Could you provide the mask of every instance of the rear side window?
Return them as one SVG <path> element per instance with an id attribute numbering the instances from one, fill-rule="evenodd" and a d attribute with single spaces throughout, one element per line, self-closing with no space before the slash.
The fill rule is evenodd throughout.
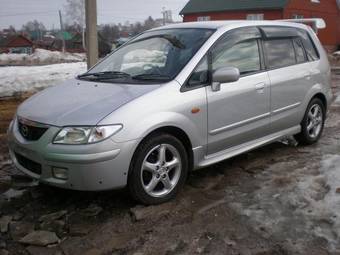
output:
<path id="1" fill-rule="evenodd" d="M 290 39 L 275 39 L 271 40 L 268 40 L 264 41 L 264 45 L 266 56 L 267 63 L 267 67 L 271 69 L 284 67 L 296 64 L 295 53 L 293 43 L 294 42 Z"/>
<path id="2" fill-rule="evenodd" d="M 302 63 L 306 62 L 305 52 L 301 41 L 299 38 L 294 38 L 293 41 L 296 57 L 297 64 L 298 63 Z"/>
<path id="3" fill-rule="evenodd" d="M 307 31 L 301 30 L 299 32 L 299 36 L 301 37 L 303 45 L 306 51 L 307 57 L 309 61 L 315 61 L 319 59 L 319 54 L 317 51 L 313 41 L 312 40 Z"/>

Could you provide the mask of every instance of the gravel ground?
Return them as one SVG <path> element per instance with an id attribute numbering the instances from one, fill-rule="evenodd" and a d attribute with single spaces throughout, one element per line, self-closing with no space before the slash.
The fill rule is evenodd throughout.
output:
<path id="1" fill-rule="evenodd" d="M 138 205 L 130 199 L 125 190 L 93 193 L 69 191 L 45 186 L 30 182 L 15 172 L 6 152 L 5 135 L 0 136 L 0 254 L 139 254 L 262 254 L 340 254 L 340 74 L 334 76 L 334 92 L 338 96 L 331 108 L 323 136 L 318 144 L 307 147 L 295 146 L 293 142 L 276 143 L 192 173 L 184 189 L 175 200 L 162 205 L 145 207 Z"/>

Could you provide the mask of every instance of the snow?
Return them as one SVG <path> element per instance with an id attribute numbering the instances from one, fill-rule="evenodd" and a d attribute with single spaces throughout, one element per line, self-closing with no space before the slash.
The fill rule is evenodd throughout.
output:
<path id="1" fill-rule="evenodd" d="M 321 226 L 315 228 L 313 232 L 317 235 L 326 239 L 334 250 L 338 244 L 337 236 L 333 235 L 340 232 L 340 196 L 339 192 L 340 184 L 340 155 L 326 155 L 321 162 L 320 174 L 317 176 L 310 176 L 300 183 L 300 189 L 305 191 L 304 195 L 309 204 L 308 208 L 312 210 L 309 217 L 316 219 L 326 219 L 330 222 L 324 221 L 331 226 L 332 231 L 328 228 Z M 322 199 L 314 199 L 324 187 L 327 191 L 327 192 Z"/>
<path id="2" fill-rule="evenodd" d="M 239 200 L 229 203 L 231 207 L 238 212 L 248 218 L 252 225 L 262 228 L 261 234 L 265 235 L 268 229 L 268 235 L 281 236 L 283 235 L 301 237 L 304 242 L 306 237 L 311 238 L 317 237 L 327 241 L 328 248 L 332 251 L 338 251 L 340 247 L 338 239 L 338 233 L 340 233 L 340 155 L 326 154 L 307 167 L 302 165 L 296 161 L 286 161 L 274 163 L 256 178 L 264 178 L 261 187 L 251 193 L 244 193 L 249 200 L 245 202 Z M 295 246 L 296 249 L 303 249 L 303 246 Z M 297 244 L 300 241 L 295 240 Z"/>
<path id="3" fill-rule="evenodd" d="M 9 201 L 15 198 L 18 198 L 23 196 L 27 191 L 28 190 L 18 190 L 10 188 L 10 189 L 5 192 L 6 193 L 1 194 L 1 196 L 5 198 L 5 199 Z"/>
<path id="4" fill-rule="evenodd" d="M 85 60 L 85 53 L 71 53 L 65 52 L 65 53 L 57 51 L 52 51 L 41 49 L 36 49 L 34 53 L 30 55 L 26 54 L 18 54 L 6 53 L 0 54 L 0 65 L 39 65 L 59 63 L 80 62 Z"/>
<path id="5" fill-rule="evenodd" d="M 34 91 L 40 90 L 44 88 L 58 84 L 67 79 L 73 78 L 78 74 L 84 73 L 86 70 L 86 63 L 82 62 L 75 63 L 69 63 L 57 64 L 41 66 L 22 66 L 4 67 L 0 67 L 0 97 L 8 96 L 12 96 L 19 92 Z"/>
<path id="6" fill-rule="evenodd" d="M 334 103 L 336 104 L 340 104 L 340 95 L 338 95 L 335 100 Z"/>

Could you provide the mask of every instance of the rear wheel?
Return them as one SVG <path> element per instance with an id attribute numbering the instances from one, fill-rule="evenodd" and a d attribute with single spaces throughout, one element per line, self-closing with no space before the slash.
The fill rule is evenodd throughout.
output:
<path id="1" fill-rule="evenodd" d="M 167 201 L 173 198 L 184 184 L 188 170 L 188 160 L 186 151 L 182 143 L 176 138 L 168 134 L 162 133 L 147 138 L 137 149 L 131 164 L 128 182 L 128 185 L 130 192 L 134 199 L 144 204 L 159 204 Z"/>
<path id="2" fill-rule="evenodd" d="M 313 98 L 307 108 L 305 115 L 302 122 L 301 123 L 301 128 L 302 128 L 301 132 L 297 135 L 295 137 L 298 142 L 305 145 L 310 145 L 316 143 L 320 138 L 322 134 L 324 126 L 325 116 L 325 107 L 323 103 L 320 99 L 316 98 Z"/>

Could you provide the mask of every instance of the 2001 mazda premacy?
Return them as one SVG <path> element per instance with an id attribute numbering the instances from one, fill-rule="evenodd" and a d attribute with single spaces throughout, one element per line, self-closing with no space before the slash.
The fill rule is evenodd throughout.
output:
<path id="1" fill-rule="evenodd" d="M 201 168 L 290 135 L 295 135 L 299 143 L 314 144 L 321 136 L 328 106 L 332 97 L 330 86 L 330 69 L 327 57 L 316 35 L 310 27 L 302 24 L 280 21 L 224 21 L 220 22 L 203 22 L 178 24 L 155 29 L 142 33 L 115 51 L 87 72 L 58 86 L 47 89 L 33 96 L 20 106 L 8 132 L 11 158 L 18 169 L 41 182 L 64 188 L 79 190 L 104 190 L 128 186 L 133 197 L 144 204 L 154 204 L 166 201 L 173 197 L 184 183 L 189 170 Z"/>

